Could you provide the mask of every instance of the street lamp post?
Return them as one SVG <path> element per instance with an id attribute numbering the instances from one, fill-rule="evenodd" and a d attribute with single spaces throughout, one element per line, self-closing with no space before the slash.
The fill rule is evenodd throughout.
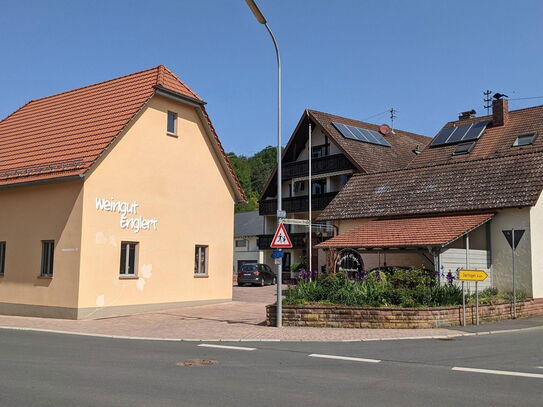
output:
<path id="1" fill-rule="evenodd" d="M 277 217 L 278 223 L 281 223 L 283 218 L 285 218 L 285 214 L 282 209 L 282 155 L 281 124 L 281 62 L 279 48 L 275 37 L 267 23 L 266 19 L 258 7 L 254 0 L 246 0 L 246 2 L 259 23 L 263 24 L 266 28 L 271 37 L 275 48 L 277 63 L 277 136 Z M 282 258 L 280 263 L 277 268 L 277 327 L 282 327 Z"/>

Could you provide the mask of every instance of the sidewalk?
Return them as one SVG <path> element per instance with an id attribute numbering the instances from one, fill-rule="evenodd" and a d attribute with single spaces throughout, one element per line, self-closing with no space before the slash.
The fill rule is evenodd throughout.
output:
<path id="1" fill-rule="evenodd" d="M 6 316 L 0 316 L 0 327 L 7 327 L 67 332 L 68 333 L 93 334 L 109 336 L 185 340 L 271 340 L 294 341 L 346 341 L 391 339 L 442 336 L 456 336 L 466 334 L 456 329 L 350 329 L 289 327 L 283 328 L 268 327 L 263 325 L 265 318 L 265 306 L 275 301 L 275 285 L 266 287 L 234 287 L 234 298 L 232 302 L 194 307 L 189 307 L 118 317 L 80 321 L 56 319 Z M 485 324 L 478 328 L 484 329 Z"/>

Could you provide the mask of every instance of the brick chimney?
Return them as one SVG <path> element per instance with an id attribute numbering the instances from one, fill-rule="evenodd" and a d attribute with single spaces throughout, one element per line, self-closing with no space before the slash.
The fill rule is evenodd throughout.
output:
<path id="1" fill-rule="evenodd" d="M 475 117 L 476 113 L 476 111 L 472 109 L 472 110 L 467 111 L 463 112 L 460 112 L 459 116 L 459 120 L 466 120 Z"/>
<path id="2" fill-rule="evenodd" d="M 508 99 L 499 99 L 493 101 L 492 106 L 492 126 L 501 126 L 505 125 L 508 121 L 509 112 L 508 105 Z"/>

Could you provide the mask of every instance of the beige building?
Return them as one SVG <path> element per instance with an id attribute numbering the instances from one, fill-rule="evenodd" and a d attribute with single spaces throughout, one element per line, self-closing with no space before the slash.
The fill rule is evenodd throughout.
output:
<path id="1" fill-rule="evenodd" d="M 190 304 L 231 300 L 234 204 L 245 198 L 204 107 L 205 102 L 163 65 L 148 70 L 30 102 L 0 122 L 0 313 L 77 319 L 110 316 Z"/>

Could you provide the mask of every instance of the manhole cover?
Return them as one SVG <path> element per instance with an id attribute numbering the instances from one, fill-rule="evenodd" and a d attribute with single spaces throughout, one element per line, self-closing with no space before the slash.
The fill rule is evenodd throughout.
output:
<path id="1" fill-rule="evenodd" d="M 219 363 L 217 360 L 203 359 L 194 359 L 190 360 L 180 361 L 175 364 L 178 366 L 190 367 L 194 367 L 211 366 L 216 365 Z"/>

